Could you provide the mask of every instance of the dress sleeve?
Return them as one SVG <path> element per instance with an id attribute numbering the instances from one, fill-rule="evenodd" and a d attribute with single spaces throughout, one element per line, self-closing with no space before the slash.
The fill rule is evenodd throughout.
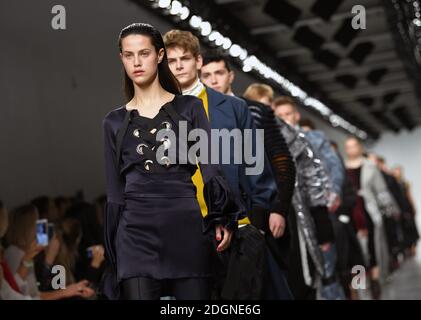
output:
<path id="1" fill-rule="evenodd" d="M 210 124 L 205 112 L 201 99 L 195 99 L 191 110 L 192 129 L 201 129 L 206 131 L 208 139 L 208 162 L 204 163 L 198 162 L 202 175 L 204 186 L 204 197 L 208 209 L 208 213 L 204 218 L 204 232 L 208 231 L 213 227 L 218 224 L 232 230 L 237 228 L 239 220 L 246 216 L 246 210 L 244 205 L 236 199 L 231 191 L 227 182 L 220 169 L 219 165 L 210 163 L 211 158 L 211 135 Z"/>
<path id="2" fill-rule="evenodd" d="M 104 211 L 104 240 L 105 256 L 110 267 L 110 274 L 105 275 L 104 292 L 108 297 L 113 296 L 112 292 L 115 292 L 115 288 L 117 284 L 116 279 L 116 264 L 115 241 L 115 236 L 119 220 L 120 214 L 124 207 L 124 199 L 123 195 L 124 187 L 124 182 L 119 174 L 116 162 L 116 152 L 115 133 L 114 133 L 109 119 L 104 119 L 103 124 L 104 154 L 105 163 L 106 185 L 107 200 Z"/>

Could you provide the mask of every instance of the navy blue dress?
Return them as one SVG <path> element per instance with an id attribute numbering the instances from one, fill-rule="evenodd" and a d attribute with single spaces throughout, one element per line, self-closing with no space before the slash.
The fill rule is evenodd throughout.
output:
<path id="1" fill-rule="evenodd" d="M 193 142 L 188 142 L 186 137 L 179 138 L 179 132 L 184 125 L 188 131 L 197 128 L 204 129 L 210 138 L 210 126 L 201 100 L 192 96 L 176 95 L 173 100 L 163 105 L 157 115 L 153 118 L 141 117 L 136 110 L 129 111 L 123 106 L 108 113 L 103 122 L 105 162 L 107 186 L 107 201 L 104 220 L 106 257 L 112 268 L 105 276 L 104 293 L 111 299 L 119 297 L 119 282 L 134 277 L 148 277 L 156 280 L 199 277 L 208 277 L 212 276 L 211 263 L 215 250 L 209 230 L 217 223 L 233 229 L 237 226 L 237 220 L 245 215 L 245 208 L 234 199 L 217 165 L 199 164 L 204 182 L 204 194 L 208 209 L 208 215 L 203 219 L 196 196 L 196 189 L 191 179 L 198 166 L 179 159 L 179 150 L 182 155 Z M 171 145 L 175 152 L 175 158 L 164 156 L 160 158 L 155 155 L 158 148 L 168 149 Z M 160 129 L 166 130 L 171 129 L 176 135 L 157 141 L 157 134 Z M 207 146 L 210 155 L 210 141 Z"/>

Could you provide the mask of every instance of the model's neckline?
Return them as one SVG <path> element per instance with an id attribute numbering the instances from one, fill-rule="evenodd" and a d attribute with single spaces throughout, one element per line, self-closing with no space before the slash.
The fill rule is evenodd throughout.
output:
<path id="1" fill-rule="evenodd" d="M 152 120 L 156 118 L 161 112 L 162 109 L 168 105 L 174 102 L 177 96 L 175 93 L 173 99 L 167 102 L 160 106 L 160 107 L 157 113 L 154 117 L 147 117 L 139 114 L 138 110 L 134 108 L 133 109 L 129 109 L 127 108 L 127 104 L 125 104 L 125 110 L 128 112 L 133 112 L 139 117 L 146 118 L 144 119 Z"/>

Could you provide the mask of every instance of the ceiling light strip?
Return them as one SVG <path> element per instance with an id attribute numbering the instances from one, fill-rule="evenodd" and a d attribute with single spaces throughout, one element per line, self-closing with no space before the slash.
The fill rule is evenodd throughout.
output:
<path id="1" fill-rule="evenodd" d="M 216 46 L 222 47 L 231 56 L 240 60 L 242 64 L 242 68 L 243 72 L 249 72 L 254 70 L 264 77 L 272 80 L 279 84 L 283 89 L 301 101 L 304 105 L 316 110 L 325 118 L 329 120 L 330 124 L 334 127 L 340 127 L 362 139 L 367 139 L 367 133 L 353 125 L 335 113 L 322 102 L 312 97 L 299 87 L 259 60 L 256 56 L 248 54 L 247 50 L 239 45 L 232 42 L 233 41 L 216 30 L 213 30 L 210 22 L 203 20 L 199 15 L 190 15 L 190 10 L 179 1 L 175 0 L 149 0 L 153 8 L 160 10 L 165 10 L 169 15 L 176 16 L 182 20 L 189 19 L 189 24 L 192 29 L 198 30 L 203 38 L 207 38 L 209 42 L 214 42 Z"/>

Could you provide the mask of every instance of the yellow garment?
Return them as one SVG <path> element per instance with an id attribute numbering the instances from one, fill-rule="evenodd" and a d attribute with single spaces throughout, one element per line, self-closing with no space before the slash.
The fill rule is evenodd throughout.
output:
<path id="1" fill-rule="evenodd" d="M 195 173 L 192 177 L 193 182 L 196 187 L 197 193 L 197 198 L 202 214 L 204 218 L 207 214 L 208 210 L 205 202 L 203 189 L 204 185 L 202 176 L 199 165 L 198 168 Z M 209 119 L 208 108 L 208 100 L 206 90 L 206 88 L 203 88 L 201 92 L 199 93 L 198 97 L 202 100 L 204 107 L 205 111 Z"/>
<path id="2" fill-rule="evenodd" d="M 203 190 L 204 186 L 202 175 L 200 169 L 198 165 L 198 169 L 192 177 L 193 182 L 196 187 L 197 193 L 197 197 L 198 201 L 202 214 L 203 217 L 207 216 L 208 210 L 205 202 Z M 207 95 L 206 88 L 202 88 L 204 89 L 199 93 L 198 97 L 202 100 L 204 108 L 208 118 L 209 119 L 208 103 L 208 99 Z M 241 225 L 244 224 L 249 224 L 250 222 L 248 218 L 247 217 L 237 222 Z"/>

